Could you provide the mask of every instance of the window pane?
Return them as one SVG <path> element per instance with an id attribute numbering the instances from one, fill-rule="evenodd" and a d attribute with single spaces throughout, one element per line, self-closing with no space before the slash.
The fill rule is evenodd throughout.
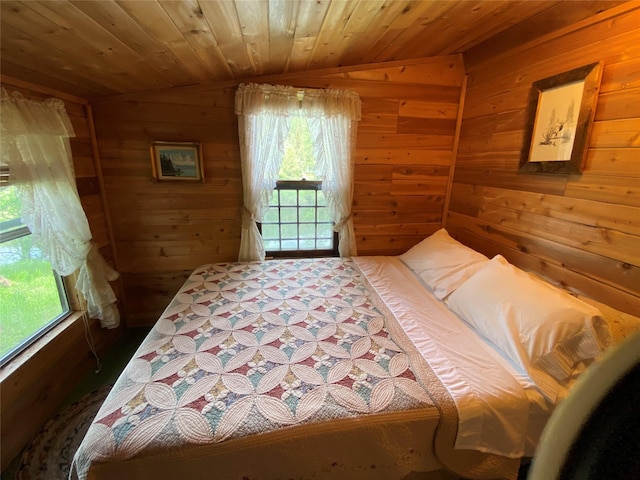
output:
<path id="1" fill-rule="evenodd" d="M 281 225 L 281 235 L 283 239 L 297 239 L 298 237 L 298 227 L 297 223 L 292 225 Z"/>
<path id="2" fill-rule="evenodd" d="M 264 224 L 263 222 L 262 227 L 262 233 L 263 239 L 267 240 L 274 239 L 278 239 L 279 237 L 279 228 L 278 224 Z"/>
<path id="3" fill-rule="evenodd" d="M 265 250 L 268 251 L 275 251 L 280 250 L 280 242 L 277 240 L 265 240 L 264 242 Z"/>
<path id="4" fill-rule="evenodd" d="M 267 211 L 265 215 L 263 223 L 277 223 L 278 221 L 278 207 L 274 208 L 270 207 Z"/>
<path id="5" fill-rule="evenodd" d="M 298 241 L 296 240 L 283 240 L 282 243 L 282 250 L 297 250 L 298 248 Z"/>
<path id="6" fill-rule="evenodd" d="M 316 190 L 301 190 L 299 193 L 299 202 L 301 206 L 315 206 L 316 198 Z"/>
<path id="7" fill-rule="evenodd" d="M 317 244 L 317 249 L 324 249 L 329 250 L 333 248 L 333 239 L 318 239 Z"/>
<path id="8" fill-rule="evenodd" d="M 322 238 L 325 239 L 329 238 L 333 239 L 333 225 L 329 224 L 319 224 L 318 227 L 318 238 Z"/>
<path id="9" fill-rule="evenodd" d="M 331 222 L 331 219 L 328 211 L 326 207 L 322 207 L 324 208 L 318 208 L 317 216 L 318 215 L 317 221 L 320 222 Z"/>
<path id="10" fill-rule="evenodd" d="M 316 232 L 316 225 L 314 224 L 301 224 L 300 227 L 300 238 L 303 239 L 315 238 Z"/>
<path id="11" fill-rule="evenodd" d="M 281 205 L 293 206 L 297 205 L 297 191 L 295 190 L 280 190 Z"/>
<path id="12" fill-rule="evenodd" d="M 307 239 L 301 238 L 300 243 L 300 249 L 303 250 L 314 250 L 315 248 L 315 239 Z"/>
<path id="13" fill-rule="evenodd" d="M 313 153 L 313 143 L 306 119 L 302 117 L 293 118 L 288 137 L 285 142 L 285 153 L 279 174 L 279 178 L 285 180 L 302 180 L 300 179 L 313 180 L 317 179 L 314 172 L 316 163 Z"/>
<path id="14" fill-rule="evenodd" d="M 275 243 L 265 244 L 266 251 L 276 256 L 278 251 L 304 250 L 308 251 L 329 250 L 328 252 L 308 252 L 311 256 L 336 254 L 332 229 L 333 222 L 326 210 L 326 201 L 324 193 L 318 189 L 322 183 L 316 174 L 316 161 L 313 150 L 313 141 L 306 117 L 293 117 L 291 127 L 284 146 L 285 150 L 282 164 L 279 173 L 278 189 L 273 193 L 279 195 L 279 218 L 272 214 L 265 217 L 263 224 L 263 236 L 267 241 L 272 232 L 265 229 L 265 224 L 280 224 L 280 231 L 281 244 L 276 248 Z M 325 223 L 326 239 L 322 247 L 317 244 L 317 223 Z"/>
<path id="15" fill-rule="evenodd" d="M 4 186 L 0 188 L 0 222 L 6 222 L 19 221 L 21 210 L 19 198 L 15 186 Z"/>
<path id="16" fill-rule="evenodd" d="M 67 307 L 61 301 L 55 276 L 49 263 L 43 259 L 40 249 L 34 244 L 32 236 L 29 235 L 0 244 L 0 326 L 2 333 L 0 337 L 0 356 L 3 356 L 26 340 L 43 327 L 67 311 Z"/>
<path id="17" fill-rule="evenodd" d="M 43 254 L 27 227 L 20 222 L 20 203 L 15 186 L 3 186 L 0 191 L 0 363 L 5 363 L 14 354 L 37 338 L 64 317 L 69 311 L 64 290 L 58 275 L 54 273 L 49 262 L 43 258 Z"/>
<path id="18" fill-rule="evenodd" d="M 302 222 L 315 222 L 316 210 L 316 208 L 308 207 L 301 207 L 299 210 L 300 217 L 299 221 Z"/>
<path id="19" fill-rule="evenodd" d="M 297 208 L 293 207 L 281 207 L 281 222 L 285 223 L 288 222 L 296 222 L 298 221 L 297 214 Z"/>

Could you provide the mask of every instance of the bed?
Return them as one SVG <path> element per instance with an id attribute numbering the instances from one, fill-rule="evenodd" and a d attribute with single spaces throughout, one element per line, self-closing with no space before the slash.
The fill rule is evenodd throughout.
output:
<path id="1" fill-rule="evenodd" d="M 611 344 L 609 329 L 596 308 L 571 297 L 559 303 L 568 319 L 560 339 L 554 338 L 553 351 L 537 352 L 541 342 L 524 346 L 484 331 L 483 317 L 498 318 L 490 297 L 496 288 L 478 294 L 478 284 L 491 286 L 493 270 L 511 268 L 502 257 L 491 260 L 453 240 L 443 229 L 401 256 L 275 260 L 202 265 L 191 274 L 125 368 L 97 415 L 74 458 L 72 473 L 80 479 L 146 478 L 289 479 L 516 478 L 521 457 L 532 456 L 542 429 L 557 402 L 565 396 L 576 374 Z M 505 318 L 506 331 L 513 330 Z"/>

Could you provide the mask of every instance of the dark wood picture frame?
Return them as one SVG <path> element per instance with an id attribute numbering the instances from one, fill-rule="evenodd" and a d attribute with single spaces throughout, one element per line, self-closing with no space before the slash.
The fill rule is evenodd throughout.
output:
<path id="1" fill-rule="evenodd" d="M 570 174 L 581 173 L 586 158 L 588 143 L 595 114 L 602 73 L 602 62 L 596 62 L 534 82 L 530 93 L 526 128 L 520 163 L 520 173 L 547 173 Z"/>
<path id="2" fill-rule="evenodd" d="M 158 141 L 150 143 L 150 149 L 152 165 L 152 169 L 154 181 L 166 181 L 189 182 L 200 183 L 204 182 L 204 174 L 201 147 L 199 143 L 191 142 L 171 142 Z"/>

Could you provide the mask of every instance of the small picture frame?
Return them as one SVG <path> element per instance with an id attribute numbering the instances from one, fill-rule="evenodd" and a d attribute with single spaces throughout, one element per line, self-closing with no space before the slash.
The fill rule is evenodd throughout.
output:
<path id="1" fill-rule="evenodd" d="M 154 181 L 166 181 L 189 182 L 201 183 L 204 182 L 204 175 L 201 148 L 200 143 L 190 142 L 171 142 L 157 141 L 150 144 L 152 167 Z"/>
<path id="2" fill-rule="evenodd" d="M 524 173 L 549 173 L 570 174 L 581 173 L 588 149 L 589 138 L 594 119 L 602 72 L 602 62 L 597 62 L 537 81 L 533 83 L 529 101 L 527 123 L 520 163 L 520 171 Z"/>

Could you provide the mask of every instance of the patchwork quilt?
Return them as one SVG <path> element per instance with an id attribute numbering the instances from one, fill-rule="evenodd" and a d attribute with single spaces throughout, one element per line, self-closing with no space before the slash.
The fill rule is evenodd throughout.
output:
<path id="1" fill-rule="evenodd" d="M 76 455 L 74 463 L 79 478 L 85 478 L 92 463 L 125 460 L 144 454 L 220 442 L 303 424 L 382 413 L 433 407 L 434 402 L 414 371 L 407 350 L 411 348 L 406 337 L 392 338 L 361 279 L 361 274 L 350 259 L 325 259 L 276 260 L 263 262 L 211 264 L 196 269 L 169 305 L 119 379 L 96 417 Z"/>

